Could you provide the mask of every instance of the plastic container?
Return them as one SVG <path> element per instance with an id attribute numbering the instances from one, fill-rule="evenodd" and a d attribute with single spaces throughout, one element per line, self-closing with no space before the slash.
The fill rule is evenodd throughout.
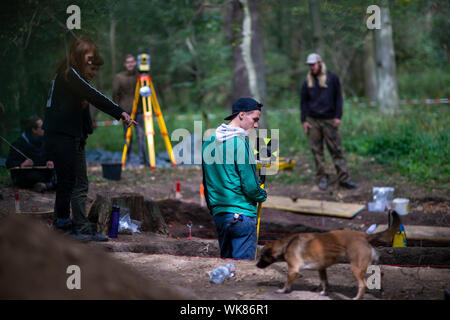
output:
<path id="1" fill-rule="evenodd" d="M 372 212 L 382 212 L 384 211 L 386 206 L 386 202 L 381 202 L 382 201 L 378 202 L 369 202 L 368 205 L 368 210 Z"/>
<path id="2" fill-rule="evenodd" d="M 226 279 L 230 278 L 234 276 L 236 272 L 236 268 L 234 264 L 230 263 L 226 264 L 218 267 L 213 270 L 210 275 L 210 281 L 216 284 L 218 284 L 222 283 Z"/>
<path id="3" fill-rule="evenodd" d="M 102 163 L 102 166 L 103 176 L 105 179 L 114 180 L 120 180 L 121 178 L 121 173 L 122 167 L 121 163 Z"/>
<path id="4" fill-rule="evenodd" d="M 373 187 L 373 198 L 374 202 L 387 202 L 392 201 L 394 192 L 394 188 L 392 187 Z"/>
<path id="5" fill-rule="evenodd" d="M 111 215 L 111 219 L 110 217 L 111 223 L 108 236 L 111 238 L 117 238 L 119 226 L 120 212 L 120 207 L 116 205 L 113 205 Z"/>
<path id="6" fill-rule="evenodd" d="M 409 199 L 401 198 L 397 198 L 393 200 L 393 207 L 396 212 L 400 215 L 406 215 L 408 214 L 409 206 Z"/>

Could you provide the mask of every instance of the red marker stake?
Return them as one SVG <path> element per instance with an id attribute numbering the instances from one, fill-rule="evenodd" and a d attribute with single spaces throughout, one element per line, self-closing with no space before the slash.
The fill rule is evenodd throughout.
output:
<path id="1" fill-rule="evenodd" d="M 15 203 L 15 209 L 16 213 L 19 213 L 20 211 L 20 205 L 19 196 L 19 192 L 18 188 L 16 188 L 14 189 Z"/>
<path id="2" fill-rule="evenodd" d="M 181 185 L 180 181 L 177 181 L 176 186 L 176 191 L 175 198 L 177 199 L 181 199 Z"/>

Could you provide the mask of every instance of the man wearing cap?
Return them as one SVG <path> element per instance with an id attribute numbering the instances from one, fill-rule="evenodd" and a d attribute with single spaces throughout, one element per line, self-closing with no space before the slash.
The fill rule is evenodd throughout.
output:
<path id="1" fill-rule="evenodd" d="M 257 242 L 257 203 L 266 201 L 267 193 L 260 185 L 256 170 L 256 165 L 253 153 L 253 149 L 248 138 L 249 130 L 257 128 L 262 105 L 252 98 L 240 98 L 232 104 L 232 114 L 224 119 L 231 121 L 227 124 L 223 123 L 216 130 L 215 134 L 203 143 L 202 154 L 203 184 L 205 188 L 205 198 L 209 209 L 212 213 L 218 235 L 219 245 L 222 258 L 254 259 Z"/>
<path id="2" fill-rule="evenodd" d="M 301 120 L 304 131 L 308 138 L 309 145 L 313 154 L 317 171 L 316 174 L 318 185 L 321 190 L 326 190 L 328 187 L 328 175 L 325 170 L 325 162 L 323 146 L 324 140 L 332 157 L 333 162 L 336 169 L 340 186 L 349 189 L 354 189 L 358 186 L 350 180 L 341 142 L 341 138 L 338 129 L 341 123 L 343 101 L 340 82 L 338 76 L 326 69 L 326 65 L 318 54 L 313 53 L 307 56 L 306 64 L 308 64 L 310 69 L 302 86 L 301 93 Z"/>

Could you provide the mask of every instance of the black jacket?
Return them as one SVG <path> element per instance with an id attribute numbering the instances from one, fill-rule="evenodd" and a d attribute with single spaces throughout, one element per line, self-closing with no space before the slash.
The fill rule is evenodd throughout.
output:
<path id="1" fill-rule="evenodd" d="M 327 88 L 323 88 L 319 86 L 318 79 L 313 76 L 314 84 L 313 88 L 309 88 L 306 79 L 304 82 L 301 91 L 301 123 L 305 122 L 307 115 L 314 118 L 331 119 L 338 118 L 339 120 L 342 116 L 342 106 L 343 102 L 340 82 L 338 77 L 333 73 L 327 70 L 327 81 L 326 79 Z"/>
<path id="2" fill-rule="evenodd" d="M 21 135 L 12 145 L 25 155 L 30 158 L 34 162 L 34 166 L 45 166 L 47 161 L 48 160 L 46 156 L 44 147 L 43 138 L 36 138 L 31 134 L 24 132 Z M 6 163 L 6 168 L 18 167 L 27 159 L 13 148 L 11 148 L 7 158 Z"/>
<path id="3" fill-rule="evenodd" d="M 47 103 L 44 123 L 43 127 L 46 134 L 65 134 L 71 136 L 84 138 L 87 134 L 92 132 L 92 121 L 89 114 L 89 108 L 81 108 L 82 101 L 86 100 L 97 108 L 106 113 L 119 120 L 124 110 L 118 105 L 92 86 L 72 67 L 68 73 L 66 82 L 63 69 L 61 68 L 53 80 L 51 86 Z"/>

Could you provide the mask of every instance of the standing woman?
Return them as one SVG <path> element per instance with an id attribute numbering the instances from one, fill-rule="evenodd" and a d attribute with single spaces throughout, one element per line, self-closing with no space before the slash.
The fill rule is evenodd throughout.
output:
<path id="1" fill-rule="evenodd" d="M 46 108 L 44 124 L 45 134 L 45 142 L 49 158 L 54 162 L 57 178 L 56 198 L 54 208 L 55 212 L 54 227 L 70 235 L 75 239 L 84 240 L 107 241 L 107 237 L 101 234 L 96 233 L 89 223 L 86 216 L 86 200 L 88 187 L 85 152 L 84 152 L 87 136 L 93 132 L 93 128 L 88 106 L 88 102 L 118 120 L 122 119 L 127 125 L 138 124 L 122 108 L 88 83 L 95 77 L 103 61 L 94 42 L 90 39 L 81 37 L 74 42 L 66 59 L 60 64 L 52 81 Z M 72 204 L 72 220 L 70 216 L 70 208 Z"/>

